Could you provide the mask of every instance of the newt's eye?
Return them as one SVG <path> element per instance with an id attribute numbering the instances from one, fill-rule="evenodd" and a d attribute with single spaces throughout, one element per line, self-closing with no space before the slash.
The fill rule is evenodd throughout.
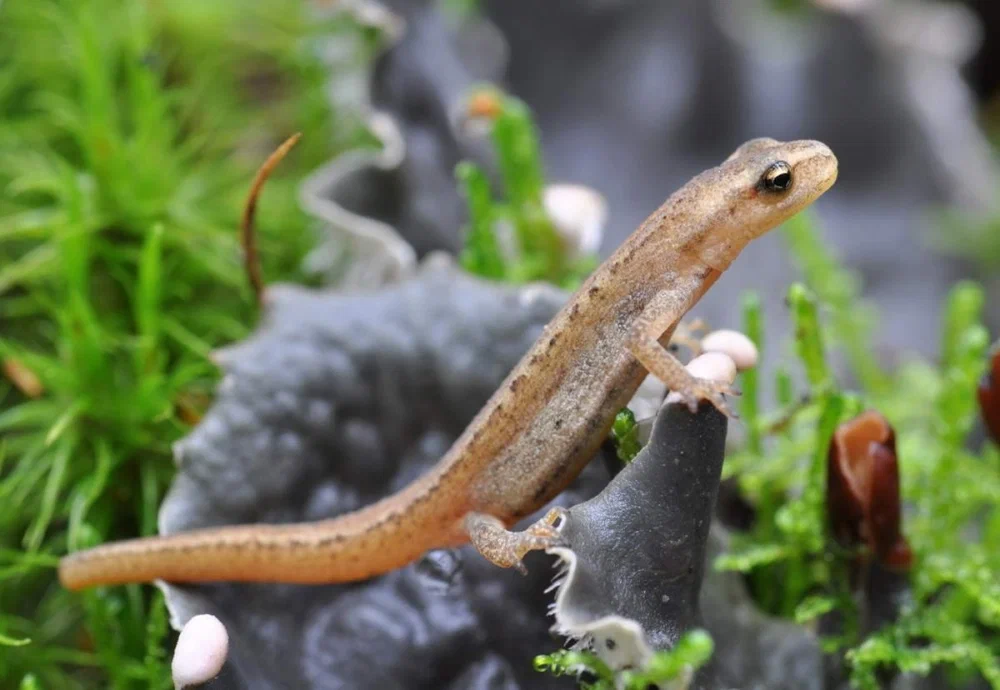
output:
<path id="1" fill-rule="evenodd" d="M 792 184 L 792 173 L 790 165 L 783 161 L 778 161 L 770 165 L 761 178 L 761 184 L 766 191 L 773 192 L 783 192 L 790 188 Z"/>

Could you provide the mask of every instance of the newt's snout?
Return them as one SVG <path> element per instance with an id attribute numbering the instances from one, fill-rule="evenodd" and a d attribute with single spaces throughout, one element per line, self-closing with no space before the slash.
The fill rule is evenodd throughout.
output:
<path id="1" fill-rule="evenodd" d="M 815 140 L 803 140 L 790 147 L 793 152 L 790 161 L 799 179 L 811 180 L 811 202 L 828 190 L 836 182 L 838 174 L 838 161 L 831 149 L 823 143 Z"/>

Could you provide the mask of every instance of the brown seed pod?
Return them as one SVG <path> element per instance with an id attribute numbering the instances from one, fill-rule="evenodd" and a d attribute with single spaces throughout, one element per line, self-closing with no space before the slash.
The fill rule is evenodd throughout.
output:
<path id="1" fill-rule="evenodd" d="M 978 387 L 978 398 L 982 417 L 985 425 L 994 442 L 1000 443 L 1000 347 L 996 347 L 991 357 L 989 368 L 981 380 Z"/>
<path id="2" fill-rule="evenodd" d="M 884 567 L 900 570 L 908 569 L 912 563 L 912 552 L 901 530 L 901 508 L 899 475 L 894 431 L 885 418 L 876 411 L 870 410 L 840 425 L 834 434 L 828 454 L 827 511 L 833 536 L 841 545 L 850 548 L 865 544 Z"/>
<path id="3" fill-rule="evenodd" d="M 7 378 L 27 397 L 32 398 L 37 398 L 41 396 L 45 390 L 44 386 L 38 376 L 30 369 L 18 360 L 11 358 L 4 358 L 0 363 L 0 369 Z"/>

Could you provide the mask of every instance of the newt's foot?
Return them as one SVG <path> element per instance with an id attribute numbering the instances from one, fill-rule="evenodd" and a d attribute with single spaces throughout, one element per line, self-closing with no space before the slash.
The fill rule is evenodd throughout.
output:
<path id="1" fill-rule="evenodd" d="M 558 525 L 566 513 L 564 508 L 553 508 L 541 519 L 522 532 L 512 532 L 506 529 L 502 521 L 490 515 L 479 513 L 470 513 L 465 517 L 464 524 L 473 545 L 486 559 L 498 566 L 506 568 L 513 567 L 523 574 L 527 574 L 527 570 L 522 562 L 523 557 L 530 551 L 547 549 L 560 544 Z"/>
<path id="2" fill-rule="evenodd" d="M 740 392 L 734 388 L 728 382 L 692 377 L 689 383 L 684 388 L 671 391 L 679 397 L 688 407 L 691 412 L 696 413 L 700 400 L 707 400 L 721 413 L 733 419 L 739 418 L 729 405 L 725 397 L 726 395 L 739 396 Z"/>

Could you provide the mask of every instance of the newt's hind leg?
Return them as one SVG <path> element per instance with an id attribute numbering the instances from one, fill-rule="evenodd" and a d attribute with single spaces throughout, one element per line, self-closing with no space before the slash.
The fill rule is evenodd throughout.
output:
<path id="1" fill-rule="evenodd" d="M 488 514 L 470 512 L 464 519 L 464 526 L 474 547 L 488 560 L 498 566 L 506 568 L 513 567 L 523 574 L 528 572 L 522 562 L 523 557 L 530 551 L 547 549 L 560 543 L 559 532 L 557 526 L 565 514 L 565 509 L 556 507 L 552 509 L 542 518 L 523 531 L 513 532 L 506 529 L 502 521 Z"/>

